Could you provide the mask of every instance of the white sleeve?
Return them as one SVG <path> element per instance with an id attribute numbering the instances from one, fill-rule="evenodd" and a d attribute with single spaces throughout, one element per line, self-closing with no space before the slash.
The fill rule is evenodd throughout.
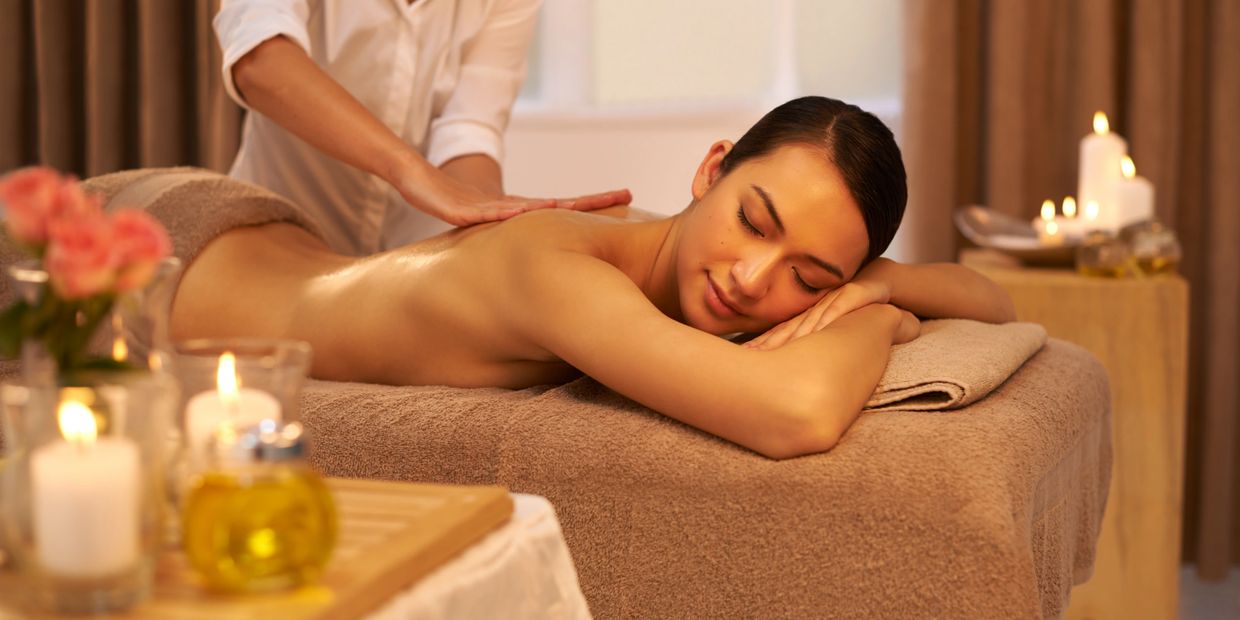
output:
<path id="1" fill-rule="evenodd" d="M 458 82 L 442 113 L 431 122 L 427 158 L 432 165 L 438 166 L 456 157 L 467 154 L 485 154 L 502 163 L 502 140 L 513 105 L 525 76 L 528 50 L 533 36 L 541 0 L 507 0 L 497 3 L 482 29 L 464 46 Z"/>
<path id="2" fill-rule="evenodd" d="M 250 109 L 237 90 L 233 80 L 232 67 L 242 57 L 261 43 L 278 35 L 284 35 L 298 44 L 309 54 L 310 46 L 308 30 L 309 10 L 307 0 L 222 0 L 220 10 L 212 22 L 222 51 L 222 75 L 226 93 L 243 108 Z"/>

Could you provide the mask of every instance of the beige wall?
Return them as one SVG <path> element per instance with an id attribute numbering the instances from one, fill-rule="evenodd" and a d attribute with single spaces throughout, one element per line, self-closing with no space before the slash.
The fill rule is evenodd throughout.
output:
<path id="1" fill-rule="evenodd" d="M 531 78 L 509 128 L 505 169 L 507 190 L 524 195 L 572 195 L 619 187 L 633 189 L 635 206 L 668 215 L 688 205 L 690 178 L 709 146 L 717 139 L 736 139 L 775 103 L 800 94 L 824 94 L 853 101 L 880 115 L 900 135 L 899 87 L 901 80 L 901 0 L 546 0 L 540 32 L 531 58 Z"/>

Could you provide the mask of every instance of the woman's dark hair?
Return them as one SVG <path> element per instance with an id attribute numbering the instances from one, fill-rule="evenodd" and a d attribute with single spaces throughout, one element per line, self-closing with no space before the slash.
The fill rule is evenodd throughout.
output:
<path id="1" fill-rule="evenodd" d="M 840 171 L 854 199 L 858 203 L 867 230 L 869 245 L 863 266 L 882 254 L 891 242 L 901 221 L 907 200 L 906 174 L 899 149 L 889 128 L 874 115 L 850 104 L 820 96 L 807 96 L 788 101 L 766 114 L 744 134 L 722 161 L 721 172 L 726 174 L 746 160 L 769 154 L 779 147 L 795 144 L 821 149 Z"/>

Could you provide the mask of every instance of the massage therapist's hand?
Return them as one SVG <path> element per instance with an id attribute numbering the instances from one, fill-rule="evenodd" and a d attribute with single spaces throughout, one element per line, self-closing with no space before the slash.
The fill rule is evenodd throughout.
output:
<path id="1" fill-rule="evenodd" d="M 530 198 L 500 195 L 498 191 L 488 192 L 433 169 L 399 173 L 390 181 L 410 205 L 450 224 L 460 227 L 506 219 L 527 211 L 546 208 L 561 208 L 586 211 L 627 204 L 631 201 L 631 194 L 627 189 L 563 199 Z"/>

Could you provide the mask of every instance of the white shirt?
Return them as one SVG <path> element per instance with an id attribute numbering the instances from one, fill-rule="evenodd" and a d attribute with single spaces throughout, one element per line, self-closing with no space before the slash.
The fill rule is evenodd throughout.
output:
<path id="1" fill-rule="evenodd" d="M 502 163 L 502 136 L 525 73 L 526 57 L 541 0 L 381 0 L 224 0 L 213 23 L 223 51 L 223 78 L 228 94 L 247 110 L 232 80 L 232 65 L 260 43 L 281 34 L 304 48 L 310 57 L 396 134 L 437 166 L 460 155 L 482 153 Z M 408 243 L 447 229 L 449 225 L 408 205 L 396 190 L 382 180 L 323 154 L 260 114 L 251 112 L 245 122 L 241 147 L 230 173 L 232 177 L 260 184 L 294 201 L 318 221 L 331 248 L 344 254 L 361 255 Z"/>

